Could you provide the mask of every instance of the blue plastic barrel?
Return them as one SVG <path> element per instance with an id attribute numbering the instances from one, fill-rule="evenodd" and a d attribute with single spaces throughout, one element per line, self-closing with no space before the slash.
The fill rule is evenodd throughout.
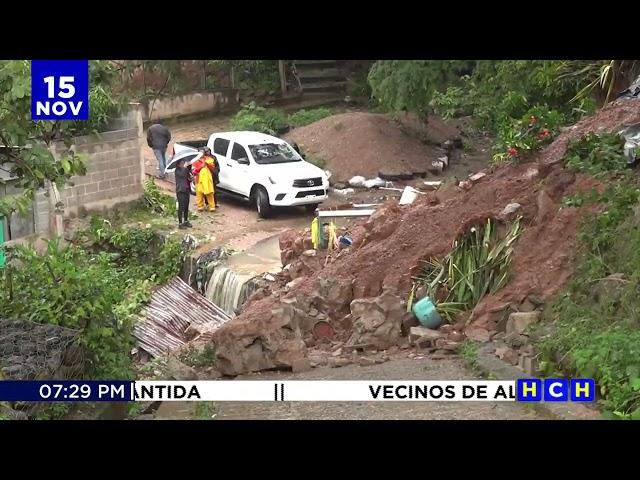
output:
<path id="1" fill-rule="evenodd" d="M 416 302 L 413 308 L 413 313 L 421 324 L 425 327 L 432 329 L 437 329 L 443 322 L 435 306 L 429 297 L 426 297 Z"/>

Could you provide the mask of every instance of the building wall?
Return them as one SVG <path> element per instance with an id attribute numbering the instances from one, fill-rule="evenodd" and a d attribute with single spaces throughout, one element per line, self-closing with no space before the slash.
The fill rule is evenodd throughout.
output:
<path id="1" fill-rule="evenodd" d="M 174 97 L 170 97 L 146 100 L 141 103 L 143 110 L 143 118 L 145 122 L 170 119 L 191 115 L 206 113 L 224 113 L 233 112 L 237 110 L 239 106 L 239 91 L 235 89 L 223 89 L 218 91 L 186 94 Z"/>
<path id="2" fill-rule="evenodd" d="M 25 241 L 58 234 L 64 217 L 71 217 L 93 211 L 100 211 L 118 204 L 132 201 L 140 197 L 143 191 L 144 171 L 143 148 L 143 108 L 138 104 L 133 104 L 127 113 L 111 122 L 110 131 L 88 136 L 74 138 L 74 148 L 77 153 L 85 155 L 86 175 L 73 177 L 70 185 L 66 185 L 59 193 L 59 198 L 63 205 L 62 213 L 55 208 L 55 193 L 46 189 L 39 190 L 35 195 L 32 209 L 24 216 L 13 215 L 11 221 L 11 239 L 7 234 L 8 229 L 5 224 L 5 241 Z M 7 183 L 0 192 L 0 195 L 18 193 L 11 183 Z M 54 152 L 63 149 L 64 145 L 54 145 Z"/>

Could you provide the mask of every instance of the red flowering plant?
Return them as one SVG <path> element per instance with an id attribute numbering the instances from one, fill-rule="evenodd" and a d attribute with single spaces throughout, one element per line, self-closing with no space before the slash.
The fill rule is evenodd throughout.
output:
<path id="1" fill-rule="evenodd" d="M 500 163 L 506 161 L 518 162 L 530 152 L 536 151 L 550 143 L 557 135 L 565 119 L 559 111 L 549 110 L 545 105 L 532 108 L 519 119 L 506 118 L 499 124 L 493 159 L 494 163 Z"/>

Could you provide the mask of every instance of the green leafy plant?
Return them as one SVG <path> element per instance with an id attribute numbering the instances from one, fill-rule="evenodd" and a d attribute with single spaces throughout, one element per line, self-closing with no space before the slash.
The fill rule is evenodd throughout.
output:
<path id="1" fill-rule="evenodd" d="M 256 131 L 276 136 L 286 130 L 287 126 L 286 118 L 283 112 L 276 110 L 257 106 L 253 101 L 250 104 L 243 107 L 235 116 L 230 123 L 233 130 L 242 131 Z"/>
<path id="2" fill-rule="evenodd" d="M 152 177 L 145 179 L 143 198 L 151 211 L 157 213 L 167 216 L 175 216 L 177 211 L 175 198 L 163 193 L 157 185 Z"/>
<path id="3" fill-rule="evenodd" d="M 566 165 L 570 168 L 597 176 L 606 172 L 621 171 L 627 168 L 627 160 L 624 154 L 624 139 L 617 135 L 604 133 L 600 134 L 590 133 L 569 145 L 565 158 Z"/>
<path id="4" fill-rule="evenodd" d="M 87 374 L 94 378 L 132 378 L 129 352 L 133 346 L 131 330 L 136 314 L 149 297 L 154 286 L 165 282 L 177 274 L 181 268 L 184 255 L 180 242 L 162 239 L 150 229 L 114 229 L 103 219 L 95 218 L 86 236 L 93 239 L 93 245 L 87 249 L 72 245 L 63 247 L 58 239 L 49 241 L 44 255 L 27 246 L 17 246 L 7 249 L 7 264 L 0 272 L 0 317 L 31 320 L 40 323 L 56 324 L 81 331 L 80 341 L 89 353 Z"/>
<path id="5" fill-rule="evenodd" d="M 517 120 L 504 119 L 498 129 L 496 142 L 494 148 L 496 152 L 493 157 L 493 161 L 497 163 L 508 161 L 517 161 L 529 153 L 540 149 L 551 142 L 559 132 L 564 120 L 563 115 L 558 111 L 550 110 L 545 106 L 537 106 L 527 111 L 523 117 Z"/>
<path id="6" fill-rule="evenodd" d="M 499 234 L 497 222 L 489 218 L 484 226 L 476 225 L 454 242 L 452 251 L 441 261 L 433 259 L 426 261 L 423 271 L 416 279 L 417 284 L 425 287 L 428 295 L 435 303 L 440 314 L 450 320 L 462 311 L 473 308 L 486 294 L 495 292 L 504 286 L 508 280 L 513 244 L 521 232 L 519 219 L 513 222 L 502 239 Z"/>
<path id="7" fill-rule="evenodd" d="M 196 403 L 194 414 L 194 418 L 201 420 L 212 420 L 215 416 L 217 412 L 217 407 L 215 402 L 200 401 Z"/>
<path id="8" fill-rule="evenodd" d="M 310 109 L 308 110 L 302 109 L 296 112 L 289 115 L 288 119 L 288 123 L 294 126 L 298 127 L 307 125 L 316 122 L 333 114 L 330 109 L 321 107 L 321 108 Z"/>

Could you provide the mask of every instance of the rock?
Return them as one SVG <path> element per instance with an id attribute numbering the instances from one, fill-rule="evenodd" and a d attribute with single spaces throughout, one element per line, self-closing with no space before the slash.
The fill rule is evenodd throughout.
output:
<path id="1" fill-rule="evenodd" d="M 524 175 L 527 179 L 531 180 L 537 177 L 538 177 L 539 173 L 538 169 L 534 168 L 528 168 L 525 173 Z"/>
<path id="2" fill-rule="evenodd" d="M 526 344 L 529 340 L 526 336 L 522 335 L 512 332 L 513 333 L 506 334 L 504 338 L 505 343 L 511 347 L 518 348 Z"/>
<path id="3" fill-rule="evenodd" d="M 465 337 L 464 334 L 458 332 L 452 331 L 448 336 L 448 338 L 449 340 L 455 342 L 459 342 L 457 343 L 464 341 Z"/>
<path id="4" fill-rule="evenodd" d="M 531 312 L 535 310 L 536 309 L 536 305 L 535 305 L 527 298 L 525 298 L 518 307 L 518 312 Z"/>
<path id="5" fill-rule="evenodd" d="M 473 185 L 474 184 L 470 181 L 461 181 L 458 185 L 461 189 L 465 190 L 469 190 Z"/>
<path id="6" fill-rule="evenodd" d="M 443 338 L 435 340 L 435 347 L 438 349 L 454 351 L 458 349 L 459 343 L 457 342 L 453 342 Z"/>
<path id="7" fill-rule="evenodd" d="M 317 255 L 317 251 L 313 249 L 311 249 L 303 251 L 302 255 L 308 257 L 316 257 Z"/>
<path id="8" fill-rule="evenodd" d="M 504 340 L 506 334 L 504 333 L 506 332 L 498 332 L 494 334 L 492 338 L 492 341 L 499 341 Z"/>
<path id="9" fill-rule="evenodd" d="M 485 329 L 481 328 L 470 328 L 465 331 L 466 337 L 472 340 L 477 342 L 486 343 L 490 341 L 490 336 L 489 332 Z"/>
<path id="10" fill-rule="evenodd" d="M 353 284 L 350 279 L 340 278 L 320 278 L 319 282 L 318 297 L 322 298 L 327 308 L 322 310 L 332 317 L 339 316 L 335 314 L 347 309 L 353 299 Z"/>
<path id="11" fill-rule="evenodd" d="M 500 347 L 495 349 L 495 355 L 502 360 L 503 360 L 512 365 L 518 364 L 518 359 L 519 357 L 517 352 L 511 348 L 507 347 Z"/>
<path id="12" fill-rule="evenodd" d="M 406 312 L 403 316 L 402 321 L 402 325 L 401 332 L 403 336 L 409 335 L 410 330 L 412 327 L 416 327 L 420 325 L 418 320 L 412 312 Z"/>
<path id="13" fill-rule="evenodd" d="M 450 350 L 442 349 L 437 349 L 431 356 L 430 358 L 435 359 L 443 359 L 448 357 L 452 355 L 454 352 Z"/>
<path id="14" fill-rule="evenodd" d="M 507 335 L 511 333 L 523 334 L 531 324 L 537 322 L 541 316 L 541 312 L 537 311 L 533 311 L 531 312 L 518 312 L 510 314 L 506 327 L 506 333 Z"/>
<path id="15" fill-rule="evenodd" d="M 199 379 L 197 372 L 191 367 L 181 362 L 176 358 L 171 355 L 168 359 L 166 364 L 164 376 L 174 380 L 183 381 L 194 381 Z"/>
<path id="16" fill-rule="evenodd" d="M 291 364 L 291 370 L 294 374 L 295 373 L 303 372 L 311 370 L 311 363 L 309 359 L 310 358 L 298 358 L 300 359 L 295 359 Z"/>
<path id="17" fill-rule="evenodd" d="M 526 355 L 533 356 L 535 352 L 534 353 L 534 349 L 533 345 L 529 344 L 524 346 L 520 349 L 520 354 L 522 355 Z"/>
<path id="18" fill-rule="evenodd" d="M 381 356 L 383 357 L 379 357 L 375 359 L 374 358 L 375 364 L 381 364 L 386 362 L 389 361 L 389 358 L 385 356 Z"/>
<path id="19" fill-rule="evenodd" d="M 319 313 L 317 309 L 315 308 L 311 308 L 308 313 L 309 316 L 316 317 L 318 314 Z"/>
<path id="20" fill-rule="evenodd" d="M 538 375 L 538 365 L 536 359 L 530 356 L 525 355 L 520 357 L 519 365 L 523 365 L 521 367 L 526 374 L 531 377 Z"/>
<path id="21" fill-rule="evenodd" d="M 377 363 L 375 359 L 373 359 L 366 357 L 360 357 L 359 361 L 359 365 L 363 367 L 365 366 L 369 366 L 373 365 Z"/>
<path id="22" fill-rule="evenodd" d="M 447 335 L 454 331 L 453 325 L 449 324 L 442 324 L 437 330 L 446 335 Z"/>
<path id="23" fill-rule="evenodd" d="M 434 342 L 435 340 L 444 338 L 445 334 L 435 330 L 429 329 L 425 327 L 420 326 L 410 327 L 409 342 L 417 346 L 421 346 L 427 342 Z"/>
<path id="24" fill-rule="evenodd" d="M 338 356 L 342 355 L 343 350 L 341 349 L 343 348 L 339 348 L 332 352 L 332 356 L 334 357 L 338 357 Z"/>
<path id="25" fill-rule="evenodd" d="M 551 197 L 547 194 L 545 190 L 540 190 L 537 197 L 537 224 L 539 225 L 548 221 L 554 216 L 556 211 L 556 207 Z"/>
<path id="26" fill-rule="evenodd" d="M 337 357 L 339 358 L 332 358 L 328 359 L 328 363 L 331 368 L 337 368 L 346 366 L 350 364 L 351 362 L 349 359 L 341 357 Z"/>
<path id="27" fill-rule="evenodd" d="M 307 280 L 307 277 L 301 276 L 294 279 L 286 284 L 286 288 L 290 290 L 295 289 L 295 288 L 306 280 Z"/>
<path id="28" fill-rule="evenodd" d="M 518 211 L 521 207 L 522 206 L 518 203 L 510 203 L 505 206 L 505 207 L 499 215 L 501 218 L 505 218 L 514 213 Z"/>
<path id="29" fill-rule="evenodd" d="M 539 296 L 535 295 L 531 294 L 533 295 L 528 295 L 527 300 L 534 304 L 536 308 L 540 307 L 544 305 L 544 302 Z"/>
<path id="30" fill-rule="evenodd" d="M 387 288 L 379 297 L 358 299 L 351 301 L 351 309 L 353 332 L 348 342 L 349 345 L 364 344 L 369 344 L 375 348 L 384 349 L 399 342 L 401 335 L 401 324 L 405 311 L 402 298 Z"/>

